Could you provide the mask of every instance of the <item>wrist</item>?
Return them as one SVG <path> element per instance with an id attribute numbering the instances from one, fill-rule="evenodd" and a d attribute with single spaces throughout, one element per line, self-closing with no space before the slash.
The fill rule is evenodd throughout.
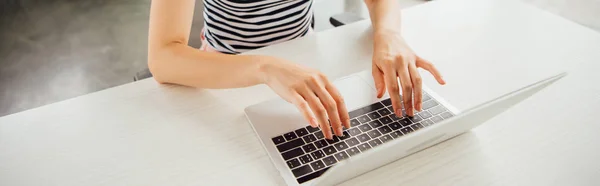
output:
<path id="1" fill-rule="evenodd" d="M 378 28 L 374 29 L 373 35 L 389 35 L 391 34 L 401 36 L 401 33 L 399 29 L 389 28 L 386 27 L 382 28 Z"/>
<path id="2" fill-rule="evenodd" d="M 275 60 L 271 59 L 274 57 L 264 56 L 251 56 L 252 60 L 251 60 L 254 64 L 255 62 L 256 71 L 255 69 L 254 77 L 257 79 L 260 84 L 267 84 L 269 80 L 269 72 L 272 71 L 273 65 L 274 67 Z"/>

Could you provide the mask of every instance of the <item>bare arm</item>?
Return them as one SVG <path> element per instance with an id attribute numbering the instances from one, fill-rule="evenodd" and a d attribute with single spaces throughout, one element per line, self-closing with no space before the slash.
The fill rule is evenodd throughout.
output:
<path id="1" fill-rule="evenodd" d="M 203 88 L 231 88 L 249 86 L 265 82 L 261 72 L 261 66 L 270 58 L 265 56 L 255 56 L 231 55 L 202 51 L 189 46 L 188 43 L 193 16 L 195 0 L 153 0 L 151 7 L 149 28 L 148 51 L 148 65 L 154 77 L 158 82 L 165 83 L 170 83 Z"/>
<path id="2" fill-rule="evenodd" d="M 344 102 L 339 92 L 323 74 L 315 70 L 304 67 L 279 58 L 254 55 L 231 55 L 200 51 L 187 45 L 192 22 L 195 0 L 153 0 L 151 8 L 149 31 L 148 65 L 155 79 L 162 83 L 170 83 L 205 88 L 232 88 L 249 86 L 262 83 L 266 84 L 285 100 L 295 105 L 301 112 L 310 125 L 314 127 L 320 126 L 326 138 L 332 139 L 331 127 L 336 135 L 341 136 L 343 126 L 350 128 L 348 113 Z"/>
<path id="3" fill-rule="evenodd" d="M 364 0 L 365 4 L 366 4 L 369 11 L 370 18 L 375 32 L 385 31 L 389 31 L 400 32 L 400 27 L 401 23 L 400 18 L 400 7 L 397 0 Z"/>

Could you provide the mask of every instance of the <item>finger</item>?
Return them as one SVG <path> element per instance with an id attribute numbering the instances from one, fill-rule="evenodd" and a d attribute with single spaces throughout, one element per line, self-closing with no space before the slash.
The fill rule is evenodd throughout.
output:
<path id="1" fill-rule="evenodd" d="M 422 101 L 422 79 L 419 73 L 415 64 L 413 63 L 409 63 L 409 69 L 408 69 L 410 74 L 411 80 L 413 87 L 413 94 L 414 102 L 413 106 L 417 111 L 421 111 Z"/>
<path id="2" fill-rule="evenodd" d="M 413 89 L 409 71 L 408 70 L 408 64 L 409 62 L 405 59 L 399 59 L 401 60 L 405 60 L 405 62 L 402 62 L 398 69 L 398 75 L 400 79 L 400 83 L 402 88 L 402 96 L 404 104 L 404 108 L 408 116 L 413 116 L 414 114 L 412 93 Z"/>
<path id="3" fill-rule="evenodd" d="M 372 68 L 372 74 L 375 84 L 377 91 L 377 98 L 381 98 L 385 92 L 386 86 L 385 88 L 385 83 L 383 73 L 379 68 L 378 66 L 374 64 Z"/>
<path id="4" fill-rule="evenodd" d="M 401 103 L 400 92 L 397 78 L 396 69 L 390 62 L 390 65 L 388 65 L 383 68 L 385 84 L 389 94 L 395 114 L 400 117 L 402 117 L 402 105 Z"/>
<path id="5" fill-rule="evenodd" d="M 333 138 L 327 117 L 327 112 L 325 108 L 321 103 L 320 99 L 319 99 L 310 89 L 305 92 L 303 92 L 303 96 L 306 100 L 308 102 L 309 106 L 316 117 L 319 123 L 319 125 L 326 139 L 331 139 Z"/>
<path id="6" fill-rule="evenodd" d="M 293 103 L 301 113 L 306 120 L 307 121 L 309 122 L 310 126 L 312 126 L 314 128 L 318 127 L 318 123 L 315 116 L 314 115 L 310 108 L 308 103 L 301 95 L 297 94 L 294 97 L 294 103 Z"/>
<path id="7" fill-rule="evenodd" d="M 416 66 L 420 68 L 422 68 L 426 70 L 432 74 L 438 83 L 442 85 L 446 84 L 446 83 L 441 74 L 434 65 L 430 62 L 420 57 L 417 57 Z"/>
<path id="8" fill-rule="evenodd" d="M 344 99 L 343 98 L 338 89 L 334 86 L 328 80 L 326 87 L 326 89 L 332 97 L 336 103 L 339 117 L 341 121 L 343 126 L 347 129 L 351 128 L 350 123 L 349 116 Z"/>
<path id="9" fill-rule="evenodd" d="M 318 82 L 320 83 L 315 82 L 309 85 L 309 87 L 313 90 L 311 91 L 315 92 L 318 97 L 319 98 L 322 105 L 325 109 L 330 122 L 331 127 L 333 128 L 333 132 L 338 136 L 342 136 L 343 129 L 342 127 L 336 102 L 322 84 L 326 84 L 324 83 Z M 324 80 L 322 79 L 322 81 L 326 81 Z"/>

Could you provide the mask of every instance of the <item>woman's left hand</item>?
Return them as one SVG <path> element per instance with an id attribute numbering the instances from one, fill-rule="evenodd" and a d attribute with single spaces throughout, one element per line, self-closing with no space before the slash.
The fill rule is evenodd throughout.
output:
<path id="1" fill-rule="evenodd" d="M 404 107 L 407 115 L 414 116 L 414 110 L 422 110 L 422 79 L 417 68 L 422 68 L 426 70 L 434 76 L 439 84 L 446 84 L 441 75 L 432 63 L 416 55 L 406 43 L 398 32 L 389 31 L 376 31 L 374 35 L 374 51 L 372 61 L 372 72 L 377 90 L 377 94 L 378 98 L 382 97 L 386 89 L 390 96 L 394 110 L 397 116 L 402 116 L 402 107 Z M 400 97 L 400 87 L 402 92 L 402 100 Z M 400 78 L 400 86 L 397 79 Z"/>

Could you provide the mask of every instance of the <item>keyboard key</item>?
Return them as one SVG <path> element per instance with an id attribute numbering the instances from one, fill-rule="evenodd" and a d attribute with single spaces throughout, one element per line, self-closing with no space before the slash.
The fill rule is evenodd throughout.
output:
<path id="1" fill-rule="evenodd" d="M 342 151 L 343 152 L 340 152 L 334 155 L 338 161 L 340 161 L 348 158 L 349 157 L 347 153 Z"/>
<path id="2" fill-rule="evenodd" d="M 311 154 L 314 160 L 315 159 L 319 159 L 324 157 L 325 155 L 323 151 L 321 150 L 317 150 L 319 151 L 316 151 L 312 153 Z"/>
<path id="3" fill-rule="evenodd" d="M 325 140 L 330 144 L 334 144 L 340 141 L 340 138 L 334 135 L 331 140 L 327 139 Z"/>
<path id="4" fill-rule="evenodd" d="M 439 105 L 437 106 L 432 108 L 428 110 L 432 115 L 436 115 L 441 113 L 447 110 L 441 105 Z"/>
<path id="5" fill-rule="evenodd" d="M 403 127 L 402 126 L 401 124 L 397 122 L 393 122 L 393 123 L 389 125 L 392 130 L 397 130 Z"/>
<path id="6" fill-rule="evenodd" d="M 389 135 L 385 135 L 379 138 L 383 143 L 385 143 L 389 141 L 393 140 L 393 137 Z"/>
<path id="7" fill-rule="evenodd" d="M 343 136 L 338 137 L 341 139 L 339 140 L 344 140 L 350 138 L 351 137 L 349 133 L 347 131 L 343 131 Z"/>
<path id="8" fill-rule="evenodd" d="M 438 123 L 442 121 L 444 119 L 442 117 L 438 116 L 433 116 L 431 119 L 432 122 L 434 123 Z"/>
<path id="9" fill-rule="evenodd" d="M 347 150 L 346 149 L 346 153 L 350 156 L 356 155 L 356 154 L 360 153 L 360 152 L 357 147 L 352 147 L 354 148 L 351 148 Z"/>
<path id="10" fill-rule="evenodd" d="M 325 148 L 322 150 L 326 153 L 324 154 L 331 155 L 336 152 L 337 152 L 337 151 L 334 146 L 329 146 Z"/>
<path id="11" fill-rule="evenodd" d="M 383 126 L 379 128 L 378 129 L 381 134 L 386 134 L 392 132 L 392 129 L 389 127 L 387 126 Z"/>
<path id="12" fill-rule="evenodd" d="M 402 118 L 395 115 L 396 114 L 392 114 L 388 116 L 393 120 L 391 121 L 397 121 L 401 119 L 402 119 Z"/>
<path id="13" fill-rule="evenodd" d="M 293 148 L 301 146 L 305 144 L 303 140 L 301 139 L 294 139 L 296 140 L 289 141 L 280 145 L 277 146 L 279 152 L 283 152 Z"/>
<path id="14" fill-rule="evenodd" d="M 309 174 L 297 179 L 297 181 L 300 185 L 301 184 L 305 182 L 309 181 L 320 176 L 326 172 L 329 168 L 330 167 L 327 167 L 323 169 Z"/>
<path id="15" fill-rule="evenodd" d="M 415 130 L 417 130 L 423 128 L 423 124 L 422 126 L 420 123 L 416 123 L 410 126 Z"/>
<path id="16" fill-rule="evenodd" d="M 426 127 L 427 126 L 431 125 L 434 123 L 432 121 L 427 119 L 427 120 L 422 121 L 421 124 Z"/>
<path id="17" fill-rule="evenodd" d="M 368 113 L 367 116 L 372 120 L 374 120 L 379 118 L 382 116 L 377 112 L 370 112 L 372 113 Z"/>
<path id="18" fill-rule="evenodd" d="M 319 149 L 324 147 L 328 145 L 328 144 L 325 139 L 320 139 L 322 140 L 317 141 L 314 143 L 317 148 L 319 148 Z"/>
<path id="19" fill-rule="evenodd" d="M 428 100 L 430 101 L 426 101 L 422 103 L 422 109 L 424 110 L 428 110 L 428 109 L 433 107 L 439 105 L 435 100 Z"/>
<path id="20" fill-rule="evenodd" d="M 295 131 L 295 132 L 298 137 L 301 137 L 307 134 L 308 134 L 308 130 L 304 128 L 301 128 Z"/>
<path id="21" fill-rule="evenodd" d="M 318 149 L 314 146 L 316 145 L 310 144 L 306 144 L 308 145 L 304 145 L 303 148 L 304 152 L 308 153 L 314 151 Z"/>
<path id="22" fill-rule="evenodd" d="M 388 106 L 392 105 L 391 100 L 390 98 L 383 100 L 380 102 L 384 104 L 382 105 Z"/>
<path id="23" fill-rule="evenodd" d="M 295 177 L 299 177 L 301 176 L 309 173 L 312 172 L 312 168 L 308 165 L 304 165 L 306 166 L 299 167 L 296 169 L 292 170 L 293 173 Z"/>
<path id="24" fill-rule="evenodd" d="M 413 123 L 419 122 L 423 120 L 420 116 L 416 115 L 412 117 L 409 117 L 412 122 L 413 120 Z"/>
<path id="25" fill-rule="evenodd" d="M 372 129 L 370 126 L 371 125 L 361 125 L 358 127 L 362 132 L 366 132 Z"/>
<path id="26" fill-rule="evenodd" d="M 325 168 L 325 164 L 320 160 L 318 160 L 310 164 L 313 169 L 314 170 L 318 170 L 324 168 Z"/>
<path id="27" fill-rule="evenodd" d="M 418 117 L 419 116 L 424 119 L 426 119 L 432 117 L 432 115 L 427 111 L 422 111 L 418 113 Z"/>
<path id="28" fill-rule="evenodd" d="M 309 134 L 303 137 L 303 138 L 306 143 L 310 143 L 316 141 L 317 139 L 313 134 Z"/>
<path id="29" fill-rule="evenodd" d="M 363 134 L 362 134 L 357 137 L 361 144 L 362 143 L 363 143 L 371 139 L 371 137 L 370 137 L 365 133 Z"/>
<path id="30" fill-rule="evenodd" d="M 373 128 L 377 128 L 383 126 L 383 125 L 379 120 L 376 120 L 369 122 L 369 125 Z"/>
<path id="31" fill-rule="evenodd" d="M 368 143 L 365 143 L 361 144 L 357 147 L 359 148 L 361 152 L 365 152 L 367 150 L 371 148 L 371 147 Z"/>
<path id="32" fill-rule="evenodd" d="M 355 128 L 350 128 L 352 129 L 348 129 L 349 134 L 352 136 L 356 136 L 362 133 L 360 130 L 361 129 Z"/>
<path id="33" fill-rule="evenodd" d="M 405 134 L 405 135 L 414 131 L 413 129 L 409 127 L 404 127 L 406 128 L 401 129 L 402 133 Z"/>
<path id="34" fill-rule="evenodd" d="M 362 123 L 366 123 L 370 121 L 370 118 L 367 117 L 369 116 L 363 115 L 357 118 L 359 122 L 360 121 Z"/>
<path id="35" fill-rule="evenodd" d="M 302 164 L 306 164 L 311 162 L 313 161 L 312 157 L 308 154 L 301 156 L 298 158 Z"/>
<path id="36" fill-rule="evenodd" d="M 289 141 L 297 138 L 297 136 L 294 132 L 290 132 L 285 134 L 284 135 L 285 139 Z"/>
<path id="37" fill-rule="evenodd" d="M 449 112 L 445 112 L 439 115 L 445 119 L 447 119 L 453 116 L 454 115 Z"/>
<path id="38" fill-rule="evenodd" d="M 362 115 L 366 114 L 370 112 L 378 110 L 385 107 L 384 105 L 379 102 L 377 102 L 367 106 L 366 106 L 362 108 L 349 112 L 349 114 L 350 118 L 354 118 L 359 116 Z"/>
<path id="39" fill-rule="evenodd" d="M 402 119 L 398 122 L 404 127 L 406 127 L 412 124 L 413 122 L 408 119 L 409 118 L 405 118 L 403 119 Z"/>
<path id="40" fill-rule="evenodd" d="M 309 131 L 309 133 L 313 133 L 320 130 L 318 127 L 313 128 L 312 126 L 308 126 L 304 128 L 308 130 L 306 131 Z"/>
<path id="41" fill-rule="evenodd" d="M 386 125 L 384 124 L 388 124 L 392 122 L 391 118 L 390 118 L 386 116 L 379 119 L 379 120 L 382 124 Z"/>
<path id="42" fill-rule="evenodd" d="M 382 142 L 378 139 L 374 139 L 370 141 L 369 140 L 369 144 L 371 147 L 375 147 L 382 144 Z"/>
<path id="43" fill-rule="evenodd" d="M 318 131 L 320 132 L 315 132 L 314 135 L 315 135 L 317 139 L 324 139 L 324 135 L 322 131 Z"/>
<path id="44" fill-rule="evenodd" d="M 360 123 L 357 119 L 353 119 L 351 120 L 350 121 L 351 127 L 354 127 L 360 125 Z"/>
<path id="45" fill-rule="evenodd" d="M 297 167 L 301 165 L 300 161 L 298 159 L 294 158 L 294 159 L 287 161 L 287 164 L 290 169 L 296 168 Z"/>
<path id="46" fill-rule="evenodd" d="M 422 100 L 423 102 L 427 101 L 431 99 L 431 98 L 432 97 L 427 94 L 423 93 Z"/>
<path id="47" fill-rule="evenodd" d="M 299 148 L 294 149 L 281 154 L 282 156 L 285 160 L 289 160 L 289 159 L 297 157 L 304 154 L 303 150 L 299 147 Z"/>
<path id="48" fill-rule="evenodd" d="M 370 130 L 372 131 L 368 131 L 367 133 L 369 136 L 369 137 L 373 138 L 373 139 L 378 137 L 382 135 L 381 134 L 378 130 Z"/>
<path id="49" fill-rule="evenodd" d="M 272 139 L 273 143 L 276 145 L 278 145 L 284 142 L 285 142 L 285 140 L 283 136 L 278 136 L 273 138 Z"/>
<path id="50" fill-rule="evenodd" d="M 395 139 L 399 138 L 399 137 L 403 136 L 403 133 L 400 131 L 395 131 L 391 133 L 390 132 L 390 136 L 391 136 Z"/>
<path id="51" fill-rule="evenodd" d="M 348 145 L 343 141 L 334 145 L 337 151 L 341 151 L 347 149 L 348 147 Z"/>
<path id="52" fill-rule="evenodd" d="M 383 108 L 383 109 L 378 110 L 378 113 L 382 116 L 386 116 L 391 114 L 391 113 L 387 108 Z"/>
<path id="53" fill-rule="evenodd" d="M 355 138 L 350 138 L 352 139 L 349 139 L 345 141 L 348 145 L 348 146 L 353 147 L 351 146 L 355 146 L 359 144 L 360 144 L 359 140 Z"/>
<path id="54" fill-rule="evenodd" d="M 330 166 L 338 162 L 337 161 L 333 156 L 329 156 L 325 158 L 324 157 L 323 162 L 327 165 L 325 166 Z"/>

